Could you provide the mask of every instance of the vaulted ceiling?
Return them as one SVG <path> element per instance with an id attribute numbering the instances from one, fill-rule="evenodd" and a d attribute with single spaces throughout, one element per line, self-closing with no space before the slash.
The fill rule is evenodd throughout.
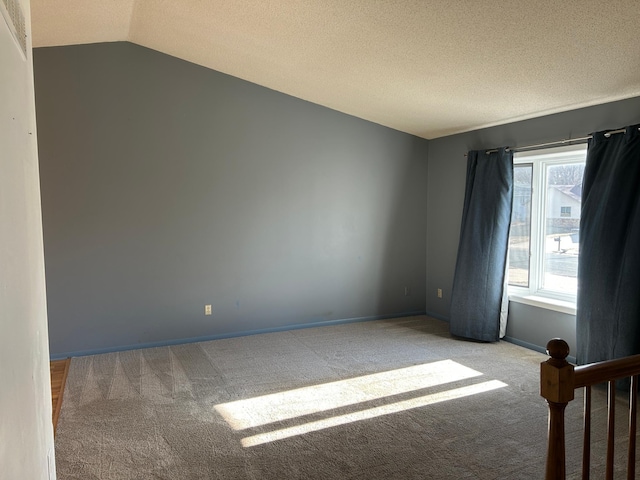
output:
<path id="1" fill-rule="evenodd" d="M 120 41 L 128 41 L 386 126 L 428 139 L 640 95 L 640 0 L 630 0 L 358 0 L 31 0 L 33 47 Z"/>

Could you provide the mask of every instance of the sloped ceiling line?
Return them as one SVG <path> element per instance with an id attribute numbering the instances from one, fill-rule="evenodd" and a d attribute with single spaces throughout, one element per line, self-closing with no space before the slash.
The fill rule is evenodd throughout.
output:
<path id="1" fill-rule="evenodd" d="M 365 0 L 277 0 L 31 0 L 33 47 L 120 41 L 128 41 L 361 118 L 425 138 L 433 138 L 640 95 L 640 35 L 636 35 L 640 19 L 639 0 L 613 0 L 604 5 L 595 0 L 532 0 L 528 2 L 424 0 L 399 0 L 380 2 Z"/>

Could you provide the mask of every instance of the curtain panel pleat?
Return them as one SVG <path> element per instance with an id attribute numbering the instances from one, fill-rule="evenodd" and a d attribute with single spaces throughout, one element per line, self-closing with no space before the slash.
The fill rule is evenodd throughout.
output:
<path id="1" fill-rule="evenodd" d="M 513 196 L 513 154 L 503 148 L 488 154 L 483 151 L 469 151 L 467 162 L 467 176 L 459 245 L 451 298 L 450 321 L 450 330 L 453 335 L 480 341 L 497 341 L 500 337 L 500 318 Z"/>
<path id="2" fill-rule="evenodd" d="M 639 124 L 625 128 L 625 134 L 614 134 L 607 137 L 604 132 L 595 133 L 589 142 L 583 183 L 578 274 L 578 288 L 576 322 L 577 326 L 577 359 L 580 364 L 595 362 L 640 353 L 640 141 Z"/>

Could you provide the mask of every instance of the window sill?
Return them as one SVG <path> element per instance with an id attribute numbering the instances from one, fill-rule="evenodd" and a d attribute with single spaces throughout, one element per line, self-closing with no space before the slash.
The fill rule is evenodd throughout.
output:
<path id="1" fill-rule="evenodd" d="M 565 301 L 552 298 L 533 295 L 508 295 L 509 301 L 546 309 L 572 315 L 576 315 L 576 306 L 575 302 Z"/>

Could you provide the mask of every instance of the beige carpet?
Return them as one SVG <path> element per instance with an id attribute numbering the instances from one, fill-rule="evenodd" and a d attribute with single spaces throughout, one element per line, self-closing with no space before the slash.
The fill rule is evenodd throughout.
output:
<path id="1" fill-rule="evenodd" d="M 446 323 L 422 316 L 308 329 L 76 358 L 71 362 L 56 439 L 56 456 L 58 479 L 462 479 L 543 479 L 547 410 L 538 392 L 539 364 L 545 356 L 508 343 L 484 344 L 451 339 Z M 569 407 L 569 416 L 577 416 L 580 401 Z"/>

